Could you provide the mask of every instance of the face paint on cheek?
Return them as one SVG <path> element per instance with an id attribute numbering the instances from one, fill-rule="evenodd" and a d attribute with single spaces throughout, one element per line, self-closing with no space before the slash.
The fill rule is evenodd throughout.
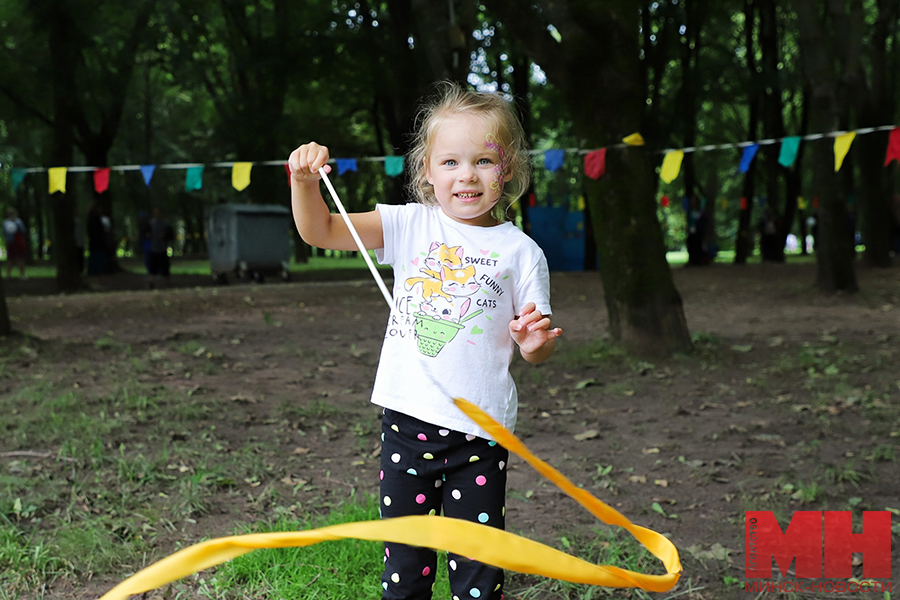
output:
<path id="1" fill-rule="evenodd" d="M 502 192 L 504 184 L 506 165 L 503 148 L 498 144 L 494 135 L 489 133 L 486 137 L 486 142 L 485 146 L 489 149 L 497 152 L 499 158 L 498 163 L 494 170 L 496 178 L 491 184 L 491 190 L 498 192 Z"/>

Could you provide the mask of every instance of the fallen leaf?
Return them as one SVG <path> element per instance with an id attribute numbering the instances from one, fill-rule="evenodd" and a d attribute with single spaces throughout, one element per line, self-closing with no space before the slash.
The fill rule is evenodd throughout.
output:
<path id="1" fill-rule="evenodd" d="M 734 345 L 730 348 L 736 352 L 747 353 L 751 351 L 752 351 L 753 347 L 752 345 Z"/>
<path id="2" fill-rule="evenodd" d="M 579 382 L 575 385 L 575 389 L 578 390 L 583 389 L 591 385 L 596 384 L 596 379 L 592 378 L 584 380 Z"/>
<path id="3" fill-rule="evenodd" d="M 293 452 L 294 455 L 305 455 L 309 453 L 310 452 L 310 448 L 300 447 L 296 447 Z"/>
<path id="4" fill-rule="evenodd" d="M 576 435 L 573 437 L 577 441 L 583 441 L 596 438 L 601 434 L 596 430 L 592 429 Z"/>
<path id="5" fill-rule="evenodd" d="M 658 479 L 654 480 L 655 485 L 657 485 L 663 487 L 668 487 L 668 481 L 664 479 Z"/>
<path id="6" fill-rule="evenodd" d="M 656 447 L 653 447 L 649 448 L 644 448 L 642 449 L 642 453 L 646 455 L 654 454 L 658 454 L 660 453 L 660 449 Z"/>
<path id="7" fill-rule="evenodd" d="M 633 475 L 629 477 L 629 481 L 633 483 L 645 483 L 648 481 L 647 480 L 646 476 L 638 475 Z"/>
<path id="8" fill-rule="evenodd" d="M 751 440 L 770 443 L 780 447 L 786 446 L 786 444 L 780 435 L 776 434 L 759 434 L 752 436 Z"/>
<path id="9" fill-rule="evenodd" d="M 307 480 L 290 475 L 289 475 L 281 479 L 281 482 L 291 486 L 300 486 L 304 485 L 309 482 Z"/>

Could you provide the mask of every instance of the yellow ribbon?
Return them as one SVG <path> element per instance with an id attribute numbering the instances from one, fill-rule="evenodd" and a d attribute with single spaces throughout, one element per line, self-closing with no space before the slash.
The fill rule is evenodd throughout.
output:
<path id="1" fill-rule="evenodd" d="M 654 592 L 668 591 L 677 583 L 682 569 L 677 550 L 670 540 L 658 533 L 632 523 L 623 515 L 573 483 L 551 466 L 530 452 L 520 440 L 476 406 L 463 399 L 454 399 L 455 404 L 506 449 L 520 457 L 600 520 L 626 529 L 665 565 L 666 575 L 648 575 L 608 565 L 595 565 L 529 539 L 481 524 L 439 516 L 413 516 L 336 525 L 305 531 L 252 534 L 214 539 L 188 547 L 155 563 L 122 582 L 103 596 L 101 600 L 123 600 L 129 596 L 142 593 L 258 549 L 309 546 L 320 542 L 351 538 L 364 540 L 392 542 L 449 551 L 503 569 L 573 582 L 618 588 L 635 587 Z"/>

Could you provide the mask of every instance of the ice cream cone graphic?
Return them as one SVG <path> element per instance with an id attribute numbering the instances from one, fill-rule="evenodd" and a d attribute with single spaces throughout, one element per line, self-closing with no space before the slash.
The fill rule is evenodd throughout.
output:
<path id="1" fill-rule="evenodd" d="M 447 320 L 439 319 L 421 312 L 415 313 L 415 329 L 418 348 L 421 353 L 430 357 L 436 356 L 446 344 L 453 340 L 459 331 L 465 328 L 463 323 L 484 311 L 480 310 L 468 316 L 459 323 Z"/>

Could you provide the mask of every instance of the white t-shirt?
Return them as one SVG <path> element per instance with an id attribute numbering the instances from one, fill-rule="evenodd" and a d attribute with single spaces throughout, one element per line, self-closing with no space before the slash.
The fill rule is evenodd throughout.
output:
<path id="1" fill-rule="evenodd" d="M 508 331 L 508 325 L 526 303 L 533 302 L 541 313 L 551 315 L 549 299 L 549 272 L 544 254 L 534 241 L 510 222 L 486 228 L 462 224 L 445 215 L 439 208 L 415 204 L 399 206 L 378 204 L 384 232 L 384 247 L 376 251 L 378 262 L 394 266 L 394 305 L 389 318 L 371 402 L 439 426 L 486 438 L 491 437 L 453 405 L 452 397 L 461 397 L 479 406 L 508 429 L 514 430 L 517 411 L 517 392 L 509 368 L 516 346 Z"/>

